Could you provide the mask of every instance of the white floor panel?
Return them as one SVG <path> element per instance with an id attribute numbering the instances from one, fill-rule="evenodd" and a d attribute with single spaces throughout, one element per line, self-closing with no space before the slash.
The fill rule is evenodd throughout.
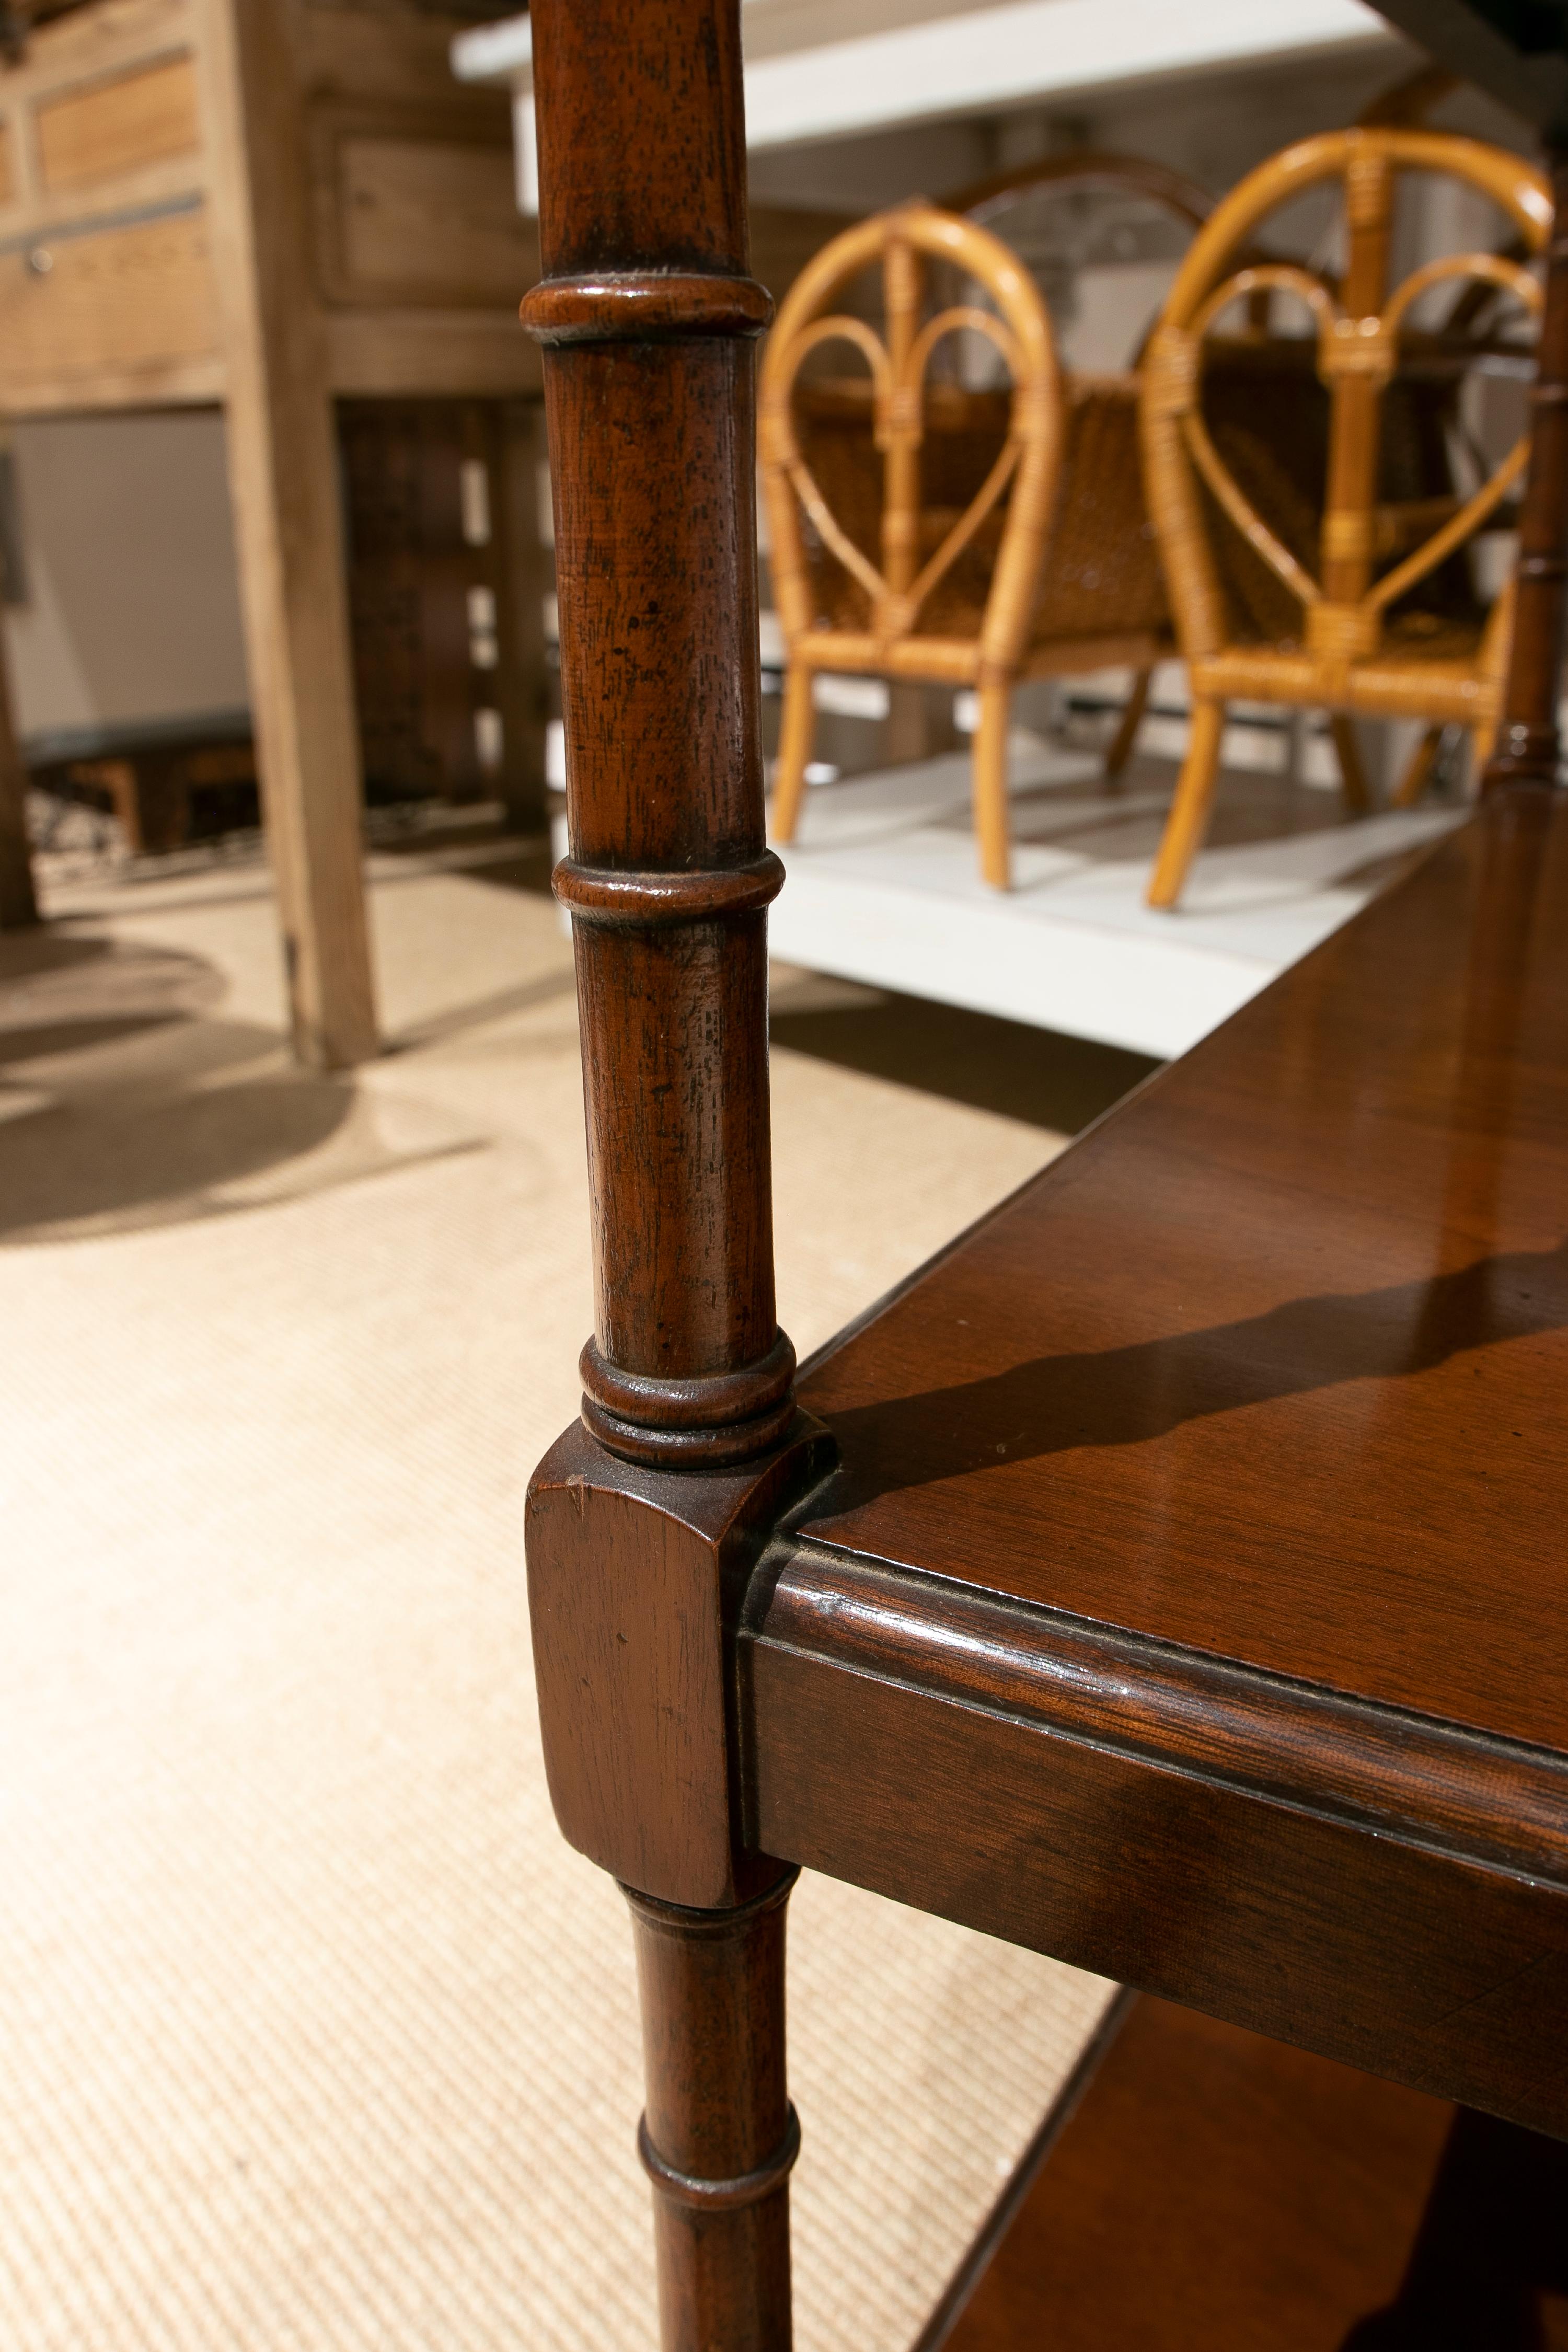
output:
<path id="1" fill-rule="evenodd" d="M 1367 903 L 1395 857 L 1451 827 L 1462 814 L 1450 806 L 1401 813 L 1206 848 L 1194 866 L 1181 910 L 1156 914 L 1142 900 L 1169 788 L 1106 793 L 1093 757 L 1057 751 L 1022 734 L 1014 740 L 1015 889 L 997 894 L 979 880 L 969 819 L 970 761 L 959 753 L 809 792 L 796 842 L 784 850 L 788 879 L 770 916 L 770 950 L 782 961 L 1166 1057 L 1185 1050 Z M 1232 776 L 1224 787 L 1232 799 L 1268 786 Z"/>

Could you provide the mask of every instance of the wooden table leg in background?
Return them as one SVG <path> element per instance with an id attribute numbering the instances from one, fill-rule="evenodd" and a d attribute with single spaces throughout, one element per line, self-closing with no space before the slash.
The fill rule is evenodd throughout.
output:
<path id="1" fill-rule="evenodd" d="M 203 0 L 200 48 L 212 182 L 209 210 L 227 383 L 226 428 L 245 630 L 266 823 L 283 926 L 293 1038 L 301 1061 L 326 1067 L 351 1066 L 375 1054 L 378 1042 L 362 867 L 362 777 L 353 689 L 334 428 L 324 331 L 310 267 L 310 184 L 289 44 L 288 13 L 270 0 Z"/>
<path id="2" fill-rule="evenodd" d="M 8 678 L 3 652 L 0 648 L 0 932 L 24 929 L 38 921 L 38 913 L 33 882 L 26 810 L 27 780 L 16 737 L 11 712 Z"/>
<path id="3" fill-rule="evenodd" d="M 782 1948 L 786 1866 L 746 1849 L 732 1763 L 733 1618 L 760 1535 L 821 1467 L 821 1434 L 794 1405 L 794 1351 L 775 1325 L 766 1038 L 766 908 L 783 876 L 764 840 L 754 547 L 753 345 L 771 307 L 748 269 L 738 0 L 537 0 L 532 11 L 543 276 L 522 312 L 542 346 L 552 465 L 571 848 L 555 885 L 574 922 L 594 1226 L 596 1330 L 583 1354 L 584 1415 L 536 1472 L 528 1507 L 531 1607 L 546 1763 L 558 1819 L 571 1840 L 634 1892 L 649 2078 L 643 2151 L 657 2189 L 665 2352 L 784 2352 L 790 2340 L 786 2183 L 797 2134 L 784 2097 Z"/>

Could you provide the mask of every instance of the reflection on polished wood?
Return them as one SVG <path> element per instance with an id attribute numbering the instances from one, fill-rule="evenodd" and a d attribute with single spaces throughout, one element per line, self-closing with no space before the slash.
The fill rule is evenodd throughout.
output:
<path id="1" fill-rule="evenodd" d="M 753 1585 L 742 1648 L 754 1836 L 761 1846 L 1325 2053 L 1548 2129 L 1568 2130 L 1568 2069 L 1558 2023 L 1568 1982 L 1568 1623 L 1561 1604 L 1568 1463 L 1556 1443 L 1568 1359 L 1568 806 L 1543 794 L 1494 802 L 1392 892 L 982 1223 L 802 1380 L 802 1402 L 833 1430 L 842 1463 Z"/>
<path id="2" fill-rule="evenodd" d="M 1568 2342 L 1568 2147 L 1158 2001 L 1133 2002 L 1079 2099 L 1050 2138 L 1044 2164 L 1026 2165 L 1008 2228 L 920 2342 L 916 2352 L 1017 2352 L 1047 2343 L 1051 2352 L 1185 2352 L 1221 2345 L 1247 2352 L 1554 2352 Z"/>

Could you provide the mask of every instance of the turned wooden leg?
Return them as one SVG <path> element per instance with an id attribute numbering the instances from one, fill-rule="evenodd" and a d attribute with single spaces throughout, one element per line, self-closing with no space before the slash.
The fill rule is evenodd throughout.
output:
<path id="1" fill-rule="evenodd" d="M 1135 676 L 1131 695 L 1105 758 L 1104 773 L 1107 782 L 1113 781 L 1121 775 L 1132 751 L 1146 709 L 1153 673 L 1146 668 Z"/>
<path id="2" fill-rule="evenodd" d="M 1191 714 L 1189 743 L 1146 897 L 1152 908 L 1170 909 L 1178 902 L 1191 864 L 1206 829 L 1217 779 L 1225 707 L 1216 700 L 1194 699 Z"/>
<path id="3" fill-rule="evenodd" d="M 1372 797 L 1352 719 L 1347 714 L 1334 713 L 1330 716 L 1330 730 L 1340 768 L 1344 802 L 1348 813 L 1355 817 L 1367 814 L 1372 806 Z"/>
<path id="4" fill-rule="evenodd" d="M 794 840 L 803 792 L 805 769 L 811 754 L 815 727 L 814 674 L 808 667 L 792 661 L 786 670 L 779 751 L 774 772 L 771 832 L 774 840 L 786 844 Z"/>
<path id="5" fill-rule="evenodd" d="M 654 2186 L 662 2352 L 787 2352 L 792 2341 L 788 2180 L 801 2136 L 785 2084 L 784 1926 L 793 1874 L 763 1897 L 732 1911 L 686 1910 L 626 1891 L 634 1919 L 645 2050 L 647 2107 L 638 2133 L 639 2155 Z"/>
<path id="6" fill-rule="evenodd" d="M 1011 680 L 984 681 L 978 690 L 979 713 L 973 756 L 974 815 L 983 879 L 994 887 L 1005 891 L 1011 885 L 1009 825 L 1007 793 L 1007 743 L 1011 699 Z"/>

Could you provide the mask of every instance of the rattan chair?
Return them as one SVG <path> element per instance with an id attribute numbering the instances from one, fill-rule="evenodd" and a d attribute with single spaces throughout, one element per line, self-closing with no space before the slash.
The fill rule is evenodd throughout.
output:
<path id="1" fill-rule="evenodd" d="M 1142 674 L 1173 647 L 1164 593 L 1139 480 L 1135 377 L 1063 379 L 1057 365 L 1047 310 L 1026 271 L 1002 242 L 971 221 L 919 203 L 877 216 L 836 238 L 802 274 L 784 303 L 763 362 L 758 447 L 771 528 L 773 591 L 788 651 L 784 707 L 773 809 L 773 838 L 793 839 L 814 730 L 814 678 L 825 670 L 977 688 L 973 795 L 982 875 L 998 888 L 1011 880 L 1005 756 L 1012 691 L 1021 678 L 1125 665 Z M 932 355 L 960 334 L 983 338 L 1005 367 L 1008 387 L 978 389 L 927 376 Z M 926 317 L 928 278 L 946 267 L 974 283 L 991 307 L 959 302 Z M 846 307 L 858 278 L 879 264 L 886 338 Z M 845 377 L 804 373 L 814 353 L 837 341 L 858 350 L 869 373 Z"/>
<path id="2" fill-rule="evenodd" d="M 1209 819 L 1227 698 L 1328 709 L 1344 744 L 1351 715 L 1425 719 L 1430 732 L 1399 796 L 1414 796 L 1442 725 L 1468 727 L 1483 758 L 1498 718 L 1508 655 L 1511 596 L 1483 605 L 1462 557 L 1466 543 L 1495 520 L 1524 472 L 1529 443 L 1522 438 L 1471 496 L 1434 488 L 1438 444 L 1456 413 L 1459 380 L 1499 338 L 1462 302 L 1426 332 L 1408 323 L 1422 298 L 1458 279 L 1500 291 L 1533 318 L 1541 294 L 1528 266 L 1509 254 L 1459 253 L 1426 263 L 1388 291 L 1394 190 L 1401 173 L 1447 174 L 1491 198 L 1533 256 L 1543 248 L 1552 215 L 1542 177 L 1516 157 L 1465 139 L 1419 131 L 1360 127 L 1303 141 L 1253 172 L 1218 208 L 1189 251 L 1151 344 L 1143 373 L 1142 428 L 1147 490 L 1192 688 L 1191 740 L 1147 896 L 1154 908 L 1174 907 Z M 1263 217 L 1321 183 L 1342 184 L 1348 233 L 1344 278 L 1258 257 L 1257 235 Z M 1267 307 L 1283 294 L 1307 306 L 1312 337 L 1270 334 Z M 1219 331 L 1239 307 L 1248 321 L 1242 332 Z"/>

